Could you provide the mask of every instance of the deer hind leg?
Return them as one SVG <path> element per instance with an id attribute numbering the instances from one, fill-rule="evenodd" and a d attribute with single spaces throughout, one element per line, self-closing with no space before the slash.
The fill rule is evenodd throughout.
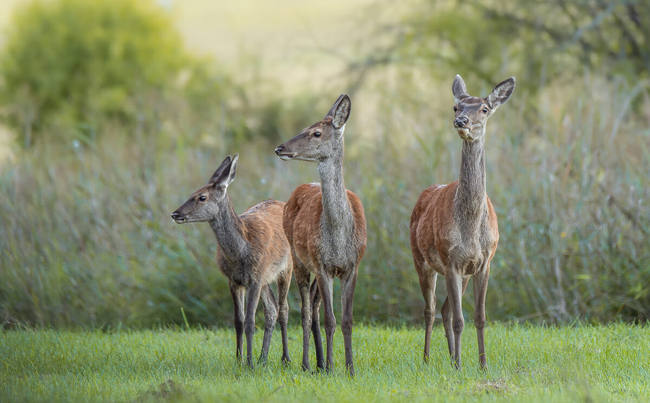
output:
<path id="1" fill-rule="evenodd" d="M 249 367 L 254 368 L 252 353 L 253 338 L 255 331 L 255 314 L 259 302 L 262 286 L 257 282 L 252 282 L 248 288 L 246 298 L 246 312 L 244 324 L 244 332 L 246 336 L 247 348 L 247 355 L 246 359 Z"/>
<path id="2" fill-rule="evenodd" d="M 317 281 L 315 278 L 311 285 L 310 295 L 312 314 L 312 331 L 314 339 L 314 343 L 317 360 L 317 369 L 325 369 L 325 361 L 323 352 L 322 339 L 320 327 L 320 322 L 319 311 L 321 303 L 321 297 Z"/>
<path id="3" fill-rule="evenodd" d="M 272 334 L 278 318 L 278 304 L 270 286 L 266 284 L 262 289 L 260 299 L 261 297 L 264 310 L 265 322 L 264 334 L 261 354 L 258 362 L 262 363 L 266 363 L 268 359 L 268 353 L 272 337 Z"/>
<path id="4" fill-rule="evenodd" d="M 246 291 L 243 287 L 239 287 L 230 282 L 229 283 L 229 287 L 234 304 L 234 323 L 236 331 L 236 356 L 238 360 L 243 360 L 243 338 L 244 332 L 245 310 L 245 297 Z"/>
<path id="5" fill-rule="evenodd" d="M 425 362 L 429 362 L 430 344 L 435 316 L 435 311 L 436 303 L 435 292 L 437 276 L 437 272 L 427 273 L 418 268 L 418 272 L 420 275 L 419 281 L 421 290 L 425 303 L 424 315 L 426 328 L 425 333 L 424 355 L 423 358 Z"/>
<path id="6" fill-rule="evenodd" d="M 325 324 L 327 351 L 326 370 L 330 372 L 333 368 L 333 338 L 336 327 L 336 319 L 333 310 L 333 279 L 329 276 L 325 270 L 321 270 L 321 274 L 317 276 L 318 286 L 324 304 L 325 316 L 324 320 Z"/>
<path id="7" fill-rule="evenodd" d="M 289 311 L 287 298 L 291 280 L 292 271 L 287 269 L 287 273 L 279 278 L 277 284 L 278 284 L 279 312 L 278 319 L 280 323 L 282 338 L 283 355 L 281 361 L 286 364 L 291 363 L 291 359 L 289 354 L 287 330 L 288 322 L 288 315 Z"/>
<path id="8" fill-rule="evenodd" d="M 476 309 L 475 310 L 474 321 L 477 332 L 477 336 L 479 355 L 479 361 L 481 369 L 487 369 L 487 364 L 484 340 L 484 329 L 486 320 L 485 309 L 485 303 L 490 267 L 489 260 L 484 266 L 480 272 L 475 275 L 473 280 L 474 286 L 474 296 Z"/>
<path id="9" fill-rule="evenodd" d="M 449 301 L 449 297 L 447 297 L 444 302 L 441 309 L 441 313 L 443 321 L 443 325 L 448 345 L 448 350 L 451 357 L 453 358 L 454 352 L 455 351 L 453 330 L 452 325 L 453 316 L 451 310 L 451 306 Z"/>
<path id="10" fill-rule="evenodd" d="M 353 301 L 358 271 L 356 266 L 353 271 L 349 272 L 349 275 L 341 278 L 341 289 L 342 311 L 342 321 L 341 325 L 344 338 L 345 353 L 346 367 L 350 375 L 354 376 L 353 354 L 352 341 L 353 315 Z"/>
<path id="11" fill-rule="evenodd" d="M 305 372 L 310 370 L 309 359 L 309 341 L 311 329 L 312 314 L 311 313 L 310 286 L 310 272 L 303 266 L 297 263 L 297 258 L 294 254 L 294 271 L 301 298 L 301 317 L 303 332 L 302 368 Z"/>
<path id="12" fill-rule="evenodd" d="M 461 337 L 464 326 L 464 320 L 462 312 L 462 297 L 469 281 L 469 277 L 465 277 L 456 272 L 456 268 L 453 265 L 446 270 L 447 298 L 442 308 L 443 322 L 450 352 L 453 364 L 457 369 L 461 369 Z"/>

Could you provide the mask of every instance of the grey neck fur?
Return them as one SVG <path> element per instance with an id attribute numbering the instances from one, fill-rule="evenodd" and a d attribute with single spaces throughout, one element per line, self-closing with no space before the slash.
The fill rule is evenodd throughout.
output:
<path id="1" fill-rule="evenodd" d="M 485 160 L 484 149 L 484 137 L 482 136 L 473 142 L 463 141 L 461 166 L 458 186 L 456 192 L 454 204 L 454 215 L 461 229 L 462 233 L 469 235 L 477 233 L 484 217 L 487 205 L 486 188 Z"/>
<path id="2" fill-rule="evenodd" d="M 321 221 L 324 228 L 339 229 L 351 229 L 353 226 L 353 220 L 351 208 L 347 198 L 343 175 L 343 158 L 344 154 L 343 139 L 341 136 L 339 143 L 334 144 L 334 154 L 318 164 L 318 169 L 321 179 L 323 214 Z"/>
<path id="3" fill-rule="evenodd" d="M 224 254 L 228 261 L 234 261 L 242 258 L 247 253 L 248 243 L 244 236 L 242 220 L 237 215 L 234 210 L 230 197 L 226 195 L 220 202 L 218 206 L 219 210 L 215 218 L 209 222 L 211 227 Z"/>

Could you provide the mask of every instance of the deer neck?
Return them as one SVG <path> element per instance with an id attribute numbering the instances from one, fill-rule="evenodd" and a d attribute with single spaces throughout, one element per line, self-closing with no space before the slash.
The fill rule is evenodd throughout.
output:
<path id="1" fill-rule="evenodd" d="M 487 206 L 484 142 L 483 137 L 472 142 L 463 141 L 461 165 L 459 179 L 454 202 L 454 215 L 460 227 L 462 233 L 468 236 L 478 233 L 483 219 L 484 219 Z"/>
<path id="2" fill-rule="evenodd" d="M 338 230 L 345 229 L 352 226 L 352 214 L 347 195 L 344 183 L 343 172 L 343 144 L 336 150 L 335 155 L 319 163 L 318 168 L 321 179 L 321 183 L 323 212 L 321 225 L 326 229 Z"/>
<path id="3" fill-rule="evenodd" d="M 210 224 L 222 251 L 227 260 L 232 261 L 242 258 L 245 254 L 249 245 L 244 235 L 244 224 L 236 214 L 230 198 L 227 194 L 220 203 L 218 212 L 216 218 L 210 221 Z"/>

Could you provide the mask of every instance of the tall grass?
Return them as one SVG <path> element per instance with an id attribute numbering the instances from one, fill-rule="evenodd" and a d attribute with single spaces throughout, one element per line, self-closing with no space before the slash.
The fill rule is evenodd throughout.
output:
<path id="1" fill-rule="evenodd" d="M 273 155 L 274 144 L 263 138 L 250 142 L 231 138 L 218 121 L 197 132 L 188 120 L 171 115 L 152 127 L 115 127 L 97 138 L 63 144 L 42 143 L 0 169 L 0 313 L 6 321 L 56 326 L 145 326 L 183 322 L 182 307 L 190 324 L 230 323 L 232 307 L 226 282 L 215 267 L 216 239 L 205 224 L 176 226 L 168 215 L 209 178 L 225 155 L 240 152 L 238 175 L 229 191 L 238 212 L 267 197 L 286 200 L 297 185 L 318 180 L 316 167 L 305 162 L 281 162 Z M 490 119 L 486 141 L 488 193 L 498 213 L 501 241 L 492 265 L 487 310 L 489 320 L 526 319 L 561 322 L 578 318 L 597 321 L 650 319 L 650 246 L 649 242 L 650 103 L 646 83 L 629 83 L 588 75 L 565 86 L 544 88 L 532 99 L 519 92 Z M 356 109 L 346 131 L 346 185 L 362 199 L 368 223 L 368 243 L 355 295 L 355 318 L 367 322 L 420 322 L 423 304 L 411 258 L 408 234 L 410 212 L 420 192 L 431 184 L 452 182 L 459 175 L 461 139 L 450 129 L 452 100 L 450 91 L 431 101 L 422 89 L 407 96 L 386 86 L 376 98 L 377 119 L 369 123 Z M 324 101 L 307 106 L 277 107 L 278 137 L 289 139 L 300 128 L 320 119 L 329 105 Z M 299 298 L 292 287 L 291 312 L 297 319 Z M 463 307 L 472 314 L 471 287 Z M 291 108 L 300 110 L 300 119 L 293 119 Z M 352 102 L 368 103 L 360 93 Z"/>

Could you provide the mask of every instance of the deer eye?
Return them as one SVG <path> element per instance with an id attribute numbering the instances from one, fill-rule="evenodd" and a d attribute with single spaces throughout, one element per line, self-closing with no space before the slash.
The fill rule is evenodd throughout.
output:
<path id="1" fill-rule="evenodd" d="M 205 196 L 200 196 L 199 199 L 199 201 L 203 202 L 207 200 L 207 197 Z"/>
<path id="2" fill-rule="evenodd" d="M 457 112 L 458 109 L 455 105 L 453 108 L 454 112 Z"/>
<path id="3" fill-rule="evenodd" d="M 488 111 L 489 111 L 487 107 L 484 107 L 482 110 L 483 113 L 488 113 Z"/>
<path id="4" fill-rule="evenodd" d="M 312 135 L 315 137 L 319 137 L 321 136 L 321 132 L 316 132 Z"/>

